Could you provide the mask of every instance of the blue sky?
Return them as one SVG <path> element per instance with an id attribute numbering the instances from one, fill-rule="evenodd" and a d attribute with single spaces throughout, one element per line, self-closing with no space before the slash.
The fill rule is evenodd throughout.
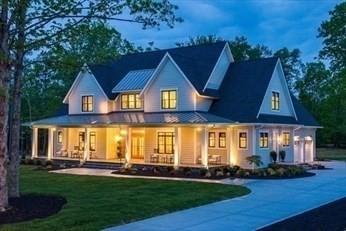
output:
<path id="1" fill-rule="evenodd" d="M 213 34 L 227 39 L 231 39 L 237 36 L 243 35 L 247 37 L 251 44 L 263 44 L 275 50 L 285 46 L 289 48 L 299 48 L 302 52 L 303 62 L 312 61 L 317 55 L 322 45 L 321 39 L 317 38 L 318 32 L 318 28 L 322 21 L 328 19 L 328 13 L 341 0 L 171 0 L 171 2 L 179 6 L 179 10 L 175 13 L 184 19 L 184 22 L 178 24 L 172 29 L 163 26 L 160 30 L 154 29 L 142 30 L 138 25 L 122 23 L 119 22 L 115 24 L 116 28 L 122 33 L 125 38 L 138 45 L 146 45 L 149 41 L 154 41 L 155 47 L 162 48 L 174 47 L 176 42 L 186 40 L 197 35 L 204 35 Z"/>

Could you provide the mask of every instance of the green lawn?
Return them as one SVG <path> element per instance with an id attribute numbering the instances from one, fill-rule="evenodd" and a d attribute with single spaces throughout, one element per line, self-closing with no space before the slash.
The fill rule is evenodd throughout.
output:
<path id="1" fill-rule="evenodd" d="M 317 148 L 316 153 L 317 158 L 321 159 L 336 160 L 346 160 L 346 149 L 327 148 Z"/>
<path id="2" fill-rule="evenodd" d="M 104 177 L 62 175 L 41 171 L 34 171 L 31 167 L 25 166 L 21 168 L 21 188 L 23 193 L 39 193 L 61 195 L 67 199 L 67 203 L 59 213 L 45 219 L 39 219 L 29 222 L 25 222 L 13 225 L 0 226 L 0 230 L 16 230 L 20 231 L 29 230 L 47 230 L 51 231 L 58 230 L 99 230 L 108 226 L 125 223 L 166 213 L 229 198 L 240 196 L 250 192 L 247 188 L 239 186 L 188 182 L 133 179 L 127 179 Z"/>

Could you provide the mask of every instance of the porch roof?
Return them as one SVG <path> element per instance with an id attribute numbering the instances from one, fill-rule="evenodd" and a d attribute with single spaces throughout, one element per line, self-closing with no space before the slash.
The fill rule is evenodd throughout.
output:
<path id="1" fill-rule="evenodd" d="M 47 118 L 29 123 L 24 124 L 30 126 L 72 126 L 83 126 L 87 125 L 92 126 L 98 125 L 101 126 L 121 124 L 144 125 L 173 124 L 195 124 L 214 123 L 225 124 L 234 123 L 231 120 L 218 116 L 205 112 L 199 112 L 193 111 L 191 112 L 155 112 L 151 113 L 139 112 L 117 112 L 106 114 L 85 114 L 69 115 L 65 115 L 54 117 Z"/>

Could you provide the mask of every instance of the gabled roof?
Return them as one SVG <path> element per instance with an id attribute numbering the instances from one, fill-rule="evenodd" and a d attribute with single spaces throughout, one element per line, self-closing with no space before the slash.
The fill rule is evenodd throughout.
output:
<path id="1" fill-rule="evenodd" d="M 154 73 L 155 69 L 145 69 L 143 70 L 136 70 L 128 72 L 125 77 L 123 77 L 121 81 L 113 88 L 112 92 L 116 93 L 130 91 L 141 91 L 144 87 L 152 75 Z"/>
<path id="2" fill-rule="evenodd" d="M 220 98 L 213 103 L 209 111 L 211 113 L 242 123 L 267 123 L 290 124 L 299 124 L 307 126 L 320 126 L 313 117 L 295 97 L 291 93 L 290 95 L 297 117 L 297 121 L 294 116 L 289 116 L 261 114 L 257 117 L 260 107 L 278 60 L 276 57 L 272 57 L 231 63 L 219 90 Z"/>
<path id="3" fill-rule="evenodd" d="M 218 43 L 204 44 L 195 46 L 191 46 L 168 49 L 146 52 L 132 54 L 120 56 L 115 60 L 105 64 L 89 65 L 91 71 L 109 98 L 114 100 L 116 94 L 112 93 L 112 89 L 120 82 L 125 75 L 131 71 L 145 69 L 155 69 L 158 65 L 166 53 L 168 52 L 169 54 L 182 71 L 198 92 L 200 95 L 207 95 L 202 91 L 222 51 L 226 44 L 226 42 L 216 42 Z"/>
<path id="4" fill-rule="evenodd" d="M 240 122 L 251 122 L 255 121 L 267 88 L 278 60 L 278 58 L 264 58 L 262 59 L 258 59 L 231 63 L 229 67 L 219 90 L 220 98 L 213 103 L 210 109 L 210 112 Z"/>

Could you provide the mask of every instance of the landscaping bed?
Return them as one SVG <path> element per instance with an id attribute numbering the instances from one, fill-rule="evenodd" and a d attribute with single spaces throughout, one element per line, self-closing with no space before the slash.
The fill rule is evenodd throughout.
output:
<path id="1" fill-rule="evenodd" d="M 344 198 L 328 204 L 301 214 L 282 221 L 266 227 L 259 230 L 262 230 L 260 231 L 287 230 L 287 231 L 296 230 L 312 231 L 319 230 L 339 230 L 341 231 L 346 230 L 346 198 Z"/>
<path id="2" fill-rule="evenodd" d="M 243 169 L 236 170 L 235 177 L 247 179 L 289 179 L 307 177 L 313 176 L 316 174 L 314 173 L 308 172 L 304 167 L 297 165 L 286 165 L 281 163 L 279 164 L 269 164 L 268 167 L 264 168 L 258 168 L 253 170 Z"/>
<path id="3" fill-rule="evenodd" d="M 267 167 L 263 168 L 248 169 L 244 169 L 236 165 L 231 167 L 229 166 L 214 167 L 209 169 L 201 168 L 180 167 L 179 169 L 175 169 L 171 166 L 147 166 L 125 165 L 120 169 L 111 173 L 115 174 L 124 175 L 138 176 L 161 177 L 183 178 L 204 179 L 212 179 L 219 180 L 229 178 L 259 179 L 288 179 L 306 177 L 313 176 L 316 174 L 307 171 L 303 166 L 295 165 L 286 165 L 281 163 L 279 164 L 271 164 Z"/>
<path id="4" fill-rule="evenodd" d="M 208 169 L 209 170 L 202 168 L 198 168 L 182 167 L 178 169 L 175 169 L 171 166 L 128 166 L 112 172 L 113 174 L 126 175 L 138 176 L 161 177 L 187 178 L 196 179 L 213 179 L 218 180 L 225 179 L 231 176 L 229 172 L 226 170 L 230 169 L 226 167 L 216 167 Z"/>
<path id="5" fill-rule="evenodd" d="M 44 218 L 55 214 L 61 210 L 63 206 L 66 202 L 65 198 L 58 196 L 53 196 L 34 194 L 25 194 L 18 198 L 9 198 L 9 209 L 4 212 L 0 212 L 0 225 L 3 224 L 13 223 L 31 220 L 38 218 Z"/>

